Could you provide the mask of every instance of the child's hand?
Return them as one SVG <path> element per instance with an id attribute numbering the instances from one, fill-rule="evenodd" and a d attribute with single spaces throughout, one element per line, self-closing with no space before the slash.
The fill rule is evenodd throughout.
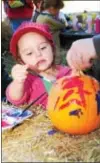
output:
<path id="1" fill-rule="evenodd" d="M 90 68 L 91 67 L 93 63 L 92 64 L 91 60 L 96 58 L 96 53 L 93 43 L 93 39 L 91 38 L 87 39 L 83 39 L 75 41 L 72 45 L 67 54 L 67 57 L 66 58 L 70 67 L 73 69 L 79 70 L 83 70 L 87 68 Z"/>
<path id="2" fill-rule="evenodd" d="M 27 77 L 28 71 L 27 73 L 27 69 L 30 67 L 28 65 L 24 65 L 16 64 L 12 69 L 12 70 L 11 74 L 13 79 L 18 82 L 21 83 L 23 83 Z"/>

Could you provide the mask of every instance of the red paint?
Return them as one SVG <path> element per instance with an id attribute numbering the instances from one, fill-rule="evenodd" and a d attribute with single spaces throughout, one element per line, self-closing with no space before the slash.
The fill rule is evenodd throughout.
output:
<path id="1" fill-rule="evenodd" d="M 95 82 L 91 77 L 91 80 L 92 86 L 95 92 L 96 92 Z"/>
<path id="2" fill-rule="evenodd" d="M 59 110 L 66 109 L 66 107 L 70 106 L 72 102 L 73 103 L 74 102 L 79 105 L 82 105 L 82 101 L 75 99 L 73 99 L 64 104 L 60 106 Z"/>
<path id="3" fill-rule="evenodd" d="M 64 108 L 69 106 L 71 103 L 71 102 L 76 101 L 77 104 L 82 106 L 85 107 L 86 107 L 86 105 L 85 94 L 89 94 L 88 95 L 92 94 L 92 93 L 86 90 L 84 90 L 84 81 L 81 80 L 80 77 L 73 77 L 69 79 L 64 79 L 63 83 L 62 81 L 63 87 L 62 89 L 65 90 L 72 89 L 70 90 L 66 93 L 66 94 L 63 99 L 63 101 L 67 98 L 74 93 L 75 93 L 79 94 L 80 98 L 80 100 L 74 99 L 71 100 L 65 104 L 60 107 L 60 109 L 64 109 Z M 73 91 L 72 88 L 76 88 L 78 89 L 77 93 L 74 89 Z"/>
<path id="4" fill-rule="evenodd" d="M 63 90 L 71 88 L 75 88 L 76 87 L 77 88 L 82 86 L 83 88 L 83 81 L 81 81 L 78 77 L 76 78 L 72 78 L 68 80 L 66 80 L 66 82 L 64 86 L 63 85 Z"/>
<path id="5" fill-rule="evenodd" d="M 67 100 L 65 99 L 67 98 L 74 93 L 74 90 L 69 90 L 65 95 L 63 98 L 63 101 Z"/>
<path id="6" fill-rule="evenodd" d="M 5 127 L 9 126 L 9 124 L 2 120 L 1 126 L 3 127 L 7 126 Z"/>
<path id="7" fill-rule="evenodd" d="M 54 111 L 55 110 L 58 103 L 60 99 L 60 97 L 58 97 L 54 107 Z"/>
<path id="8" fill-rule="evenodd" d="M 66 84 L 66 82 L 69 82 L 75 80 L 75 78 L 77 78 L 76 79 L 80 77 L 72 77 L 71 78 L 67 78 L 62 81 L 62 85 Z"/>
<path id="9" fill-rule="evenodd" d="M 84 93 L 88 95 L 91 95 L 93 93 L 85 90 L 84 89 Z"/>

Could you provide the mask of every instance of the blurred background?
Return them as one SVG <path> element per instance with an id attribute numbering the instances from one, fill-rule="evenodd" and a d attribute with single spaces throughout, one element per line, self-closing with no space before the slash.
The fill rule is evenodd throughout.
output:
<path id="1" fill-rule="evenodd" d="M 95 12 L 95 11 L 98 12 L 96 11 L 100 12 L 100 1 L 64 1 L 65 6 L 62 10 L 65 14 L 82 12 L 85 10 L 87 10 L 88 12 L 92 12 L 90 11 Z"/>
<path id="2" fill-rule="evenodd" d="M 75 13 L 84 12 L 82 11 L 87 10 L 89 12 L 100 12 L 100 1 L 67 1 L 65 0 L 64 3 L 64 9 L 63 7 L 62 12 L 66 13 L 65 14 Z M 6 16 L 5 12 L 4 11 L 3 2 L 2 5 L 2 13 L 1 11 L 2 15 L 2 19 L 3 21 Z"/>

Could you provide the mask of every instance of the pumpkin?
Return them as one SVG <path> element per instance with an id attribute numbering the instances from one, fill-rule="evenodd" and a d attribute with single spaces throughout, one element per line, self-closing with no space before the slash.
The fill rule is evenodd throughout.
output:
<path id="1" fill-rule="evenodd" d="M 66 132 L 70 134 L 86 134 L 94 130 L 100 126 L 100 89 L 99 82 L 95 79 L 87 75 L 82 75 L 80 76 L 76 76 L 68 78 L 66 77 L 62 77 L 61 79 L 57 80 L 55 84 L 53 85 L 49 94 L 47 108 L 49 117 L 54 126 L 61 131 Z"/>

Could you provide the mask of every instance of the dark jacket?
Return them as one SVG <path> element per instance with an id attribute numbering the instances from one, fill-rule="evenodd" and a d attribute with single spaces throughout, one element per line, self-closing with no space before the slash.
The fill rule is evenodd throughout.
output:
<path id="1" fill-rule="evenodd" d="M 95 36 L 94 35 L 93 40 L 96 52 L 100 59 L 100 34 L 99 34 Z"/>
<path id="2" fill-rule="evenodd" d="M 1 65 L 1 77 L 2 75 L 1 80 L 1 98 L 4 98 L 6 96 L 5 92 L 7 87 L 11 82 L 12 80 L 9 76 L 5 69 L 5 66 L 3 62 L 4 59 L 2 57 L 1 62 L 2 60 Z"/>

